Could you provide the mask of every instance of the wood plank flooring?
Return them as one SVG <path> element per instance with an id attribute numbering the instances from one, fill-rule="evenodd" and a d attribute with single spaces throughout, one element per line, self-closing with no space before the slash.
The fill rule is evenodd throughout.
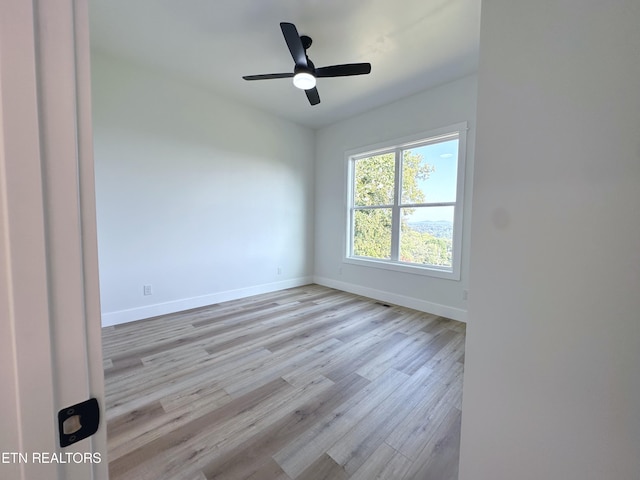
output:
<path id="1" fill-rule="evenodd" d="M 316 285 L 310 285 L 103 329 L 110 480 L 234 480 L 238 479 L 269 480 L 373 480 L 457 480 L 465 332 L 465 324 Z"/>

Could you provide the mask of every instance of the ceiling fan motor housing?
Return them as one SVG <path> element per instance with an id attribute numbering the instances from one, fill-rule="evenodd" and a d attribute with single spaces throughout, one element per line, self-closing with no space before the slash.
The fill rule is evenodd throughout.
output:
<path id="1" fill-rule="evenodd" d="M 300 73 L 308 73 L 314 76 L 315 76 L 315 67 L 309 59 L 307 63 L 308 63 L 307 67 L 300 65 L 295 65 L 294 70 L 294 75 Z"/>

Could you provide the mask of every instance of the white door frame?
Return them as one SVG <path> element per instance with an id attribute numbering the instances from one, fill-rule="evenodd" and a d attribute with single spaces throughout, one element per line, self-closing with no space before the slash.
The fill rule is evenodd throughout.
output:
<path id="1" fill-rule="evenodd" d="M 28 480 L 39 478 L 73 480 L 107 479 L 106 426 L 104 419 L 104 380 L 102 366 L 97 244 L 90 97 L 90 68 L 87 0 L 1 0 L 0 5 L 0 376 L 0 478 Z M 92 397 L 97 398 L 102 410 L 99 430 L 94 436 L 62 449 L 58 442 L 57 411 Z M 91 461 L 76 462 L 80 457 L 67 454 L 91 454 Z"/>

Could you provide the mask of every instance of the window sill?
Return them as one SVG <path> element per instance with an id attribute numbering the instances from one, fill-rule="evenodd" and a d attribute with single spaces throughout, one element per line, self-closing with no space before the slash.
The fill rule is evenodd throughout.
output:
<path id="1" fill-rule="evenodd" d="M 361 257 L 345 257 L 343 260 L 344 263 L 361 266 L 402 272 L 416 275 L 427 276 L 451 280 L 460 280 L 460 273 L 453 270 L 442 268 L 442 269 L 432 266 L 421 266 L 398 262 L 379 260 Z"/>

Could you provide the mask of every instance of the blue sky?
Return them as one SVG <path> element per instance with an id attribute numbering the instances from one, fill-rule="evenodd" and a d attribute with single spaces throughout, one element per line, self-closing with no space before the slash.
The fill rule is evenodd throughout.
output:
<path id="1" fill-rule="evenodd" d="M 427 180 L 418 182 L 420 188 L 425 194 L 426 202 L 453 202 L 456 198 L 456 190 L 458 139 L 410 149 L 411 152 L 421 155 L 423 159 L 422 162 L 436 167 Z M 409 221 L 438 220 L 444 220 L 453 221 L 453 207 L 430 207 L 417 209 Z"/>

